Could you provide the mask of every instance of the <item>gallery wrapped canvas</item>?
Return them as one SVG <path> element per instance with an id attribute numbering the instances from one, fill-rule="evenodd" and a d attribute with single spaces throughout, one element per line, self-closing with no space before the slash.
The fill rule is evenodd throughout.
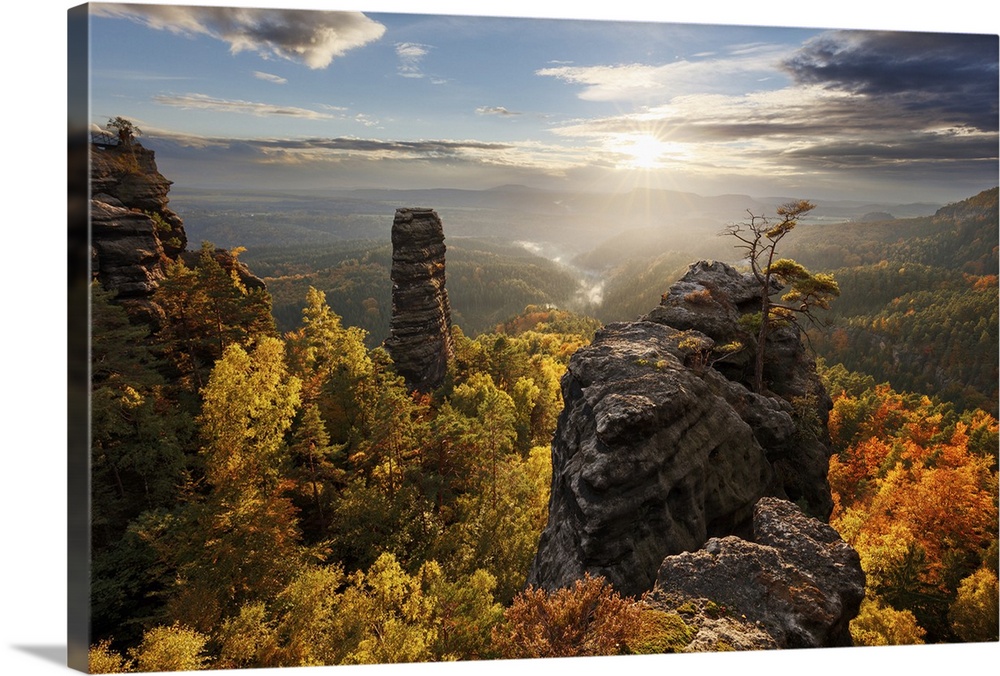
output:
<path id="1" fill-rule="evenodd" d="M 69 664 L 94 673 L 146 672 L 613 656 L 671 666 L 665 654 L 996 641 L 997 631 L 998 275 L 998 37 L 990 34 L 395 13 L 322 9 L 94 3 L 70 9 Z"/>

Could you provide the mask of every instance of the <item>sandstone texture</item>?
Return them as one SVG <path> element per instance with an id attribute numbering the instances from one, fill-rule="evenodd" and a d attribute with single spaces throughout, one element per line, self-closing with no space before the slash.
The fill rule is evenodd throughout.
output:
<path id="1" fill-rule="evenodd" d="M 793 503 L 773 498 L 764 498 L 755 506 L 752 531 L 747 540 L 734 536 L 710 539 L 702 549 L 665 558 L 658 572 L 656 584 L 647 601 L 660 609 L 677 612 L 697 608 L 695 619 L 685 619 L 699 628 L 688 650 L 716 650 L 721 642 L 738 649 L 831 647 L 851 645 L 849 622 L 857 615 L 864 595 L 865 578 L 857 552 L 843 541 L 831 527 L 803 514 Z M 760 640 L 761 631 L 768 639 Z"/>
<path id="2" fill-rule="evenodd" d="M 393 258 L 391 273 L 392 284 L 392 316 L 389 336 L 384 344 L 395 364 L 398 373 L 404 377 L 408 387 L 424 392 L 437 388 L 443 383 L 449 361 L 454 352 L 451 334 L 451 315 L 445 283 L 445 247 L 442 221 L 432 209 L 409 208 L 396 210 L 392 230 Z"/>
<path id="3" fill-rule="evenodd" d="M 186 246 L 187 240 L 181 219 L 167 207 L 170 182 L 161 175 L 156 167 L 154 153 L 138 144 L 125 146 L 99 147 L 91 144 L 90 152 L 91 196 L 91 250 L 92 274 L 105 289 L 117 291 L 119 300 L 134 304 L 144 304 L 164 276 L 165 264 L 179 256 Z"/>
<path id="4" fill-rule="evenodd" d="M 148 323 L 156 328 L 163 319 L 163 312 L 151 299 L 171 262 L 181 260 L 190 268 L 197 267 L 200 251 L 186 251 L 187 238 L 182 219 L 168 208 L 168 194 L 171 183 L 158 172 L 153 152 L 136 143 L 108 146 L 90 145 L 90 169 L 91 275 L 107 290 L 116 292 L 116 297 L 134 319 Z M 227 249 L 215 248 L 211 254 L 226 271 L 235 272 L 247 289 L 263 289 L 265 284 Z"/>
<path id="5" fill-rule="evenodd" d="M 833 404 L 815 371 L 815 360 L 807 353 L 797 326 L 790 324 L 772 326 L 767 342 L 764 381 L 772 402 L 796 412 L 801 420 L 799 432 L 792 437 L 761 439 L 784 492 L 781 496 L 803 504 L 808 513 L 823 520 L 828 519 L 833 507 L 826 477 L 831 449 L 826 423 Z M 762 291 L 750 273 L 741 273 L 725 263 L 702 261 L 692 264 L 687 273 L 662 298 L 660 305 L 641 319 L 681 329 L 693 329 L 705 334 L 718 346 L 740 340 L 745 348 L 714 363 L 715 370 L 747 388 L 751 389 L 754 355 L 757 349 L 755 332 L 749 332 L 740 326 L 740 317 L 760 311 Z M 755 405 L 744 412 L 755 417 L 759 410 Z M 773 281 L 772 292 L 781 291 L 780 283 Z"/>
<path id="6" fill-rule="evenodd" d="M 826 521 L 833 505 L 826 474 L 830 450 L 826 428 L 829 401 L 794 327 L 783 327 L 769 354 L 782 366 L 765 394 L 751 392 L 747 385 L 755 347 L 740 326 L 740 317 L 760 308 L 760 292 L 748 278 L 725 264 L 700 262 L 663 297 L 662 305 L 640 321 L 608 325 L 597 333 L 591 345 L 575 353 L 562 380 L 563 407 L 552 446 L 553 472 L 548 520 L 527 582 L 548 589 L 566 586 L 586 573 L 607 578 L 621 594 L 639 595 L 652 589 L 664 557 L 699 550 L 710 538 L 751 537 L 754 505 L 765 496 L 794 500 L 810 515 Z M 739 339 L 745 347 L 733 354 L 718 347 Z"/>

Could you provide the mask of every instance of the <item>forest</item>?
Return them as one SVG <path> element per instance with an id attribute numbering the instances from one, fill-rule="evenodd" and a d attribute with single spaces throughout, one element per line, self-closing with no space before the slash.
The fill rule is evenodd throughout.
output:
<path id="1" fill-rule="evenodd" d="M 102 673 L 669 652 L 685 646 L 684 620 L 619 594 L 598 577 L 550 594 L 524 585 L 546 519 L 551 473 L 550 443 L 562 405 L 559 381 L 571 357 L 602 324 L 647 313 L 693 259 L 690 253 L 616 243 L 563 267 L 509 243 L 469 238 L 448 243 L 448 289 L 453 309 L 455 354 L 443 386 L 430 393 L 409 392 L 382 346 L 391 313 L 388 244 L 362 240 L 305 248 L 258 247 L 241 255 L 268 288 L 250 289 L 216 261 L 207 242 L 193 264 L 173 262 L 152 299 L 164 312 L 158 328 L 133 322 L 113 294 L 92 287 L 92 671 Z M 998 640 L 997 192 L 995 188 L 929 217 L 870 223 L 801 226 L 788 241 L 786 255 L 835 277 L 842 293 L 807 336 L 833 404 L 829 425 L 834 452 L 828 473 L 835 503 L 831 524 L 858 552 L 868 580 L 865 601 L 850 630 L 856 645 Z M 586 291 L 600 279 L 600 298 Z"/>

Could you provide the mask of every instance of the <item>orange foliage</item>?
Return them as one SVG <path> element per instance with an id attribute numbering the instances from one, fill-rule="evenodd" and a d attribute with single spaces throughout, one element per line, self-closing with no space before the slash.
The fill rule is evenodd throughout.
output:
<path id="1" fill-rule="evenodd" d="M 966 274 L 965 276 L 966 280 L 972 282 L 972 289 L 976 291 L 995 290 L 998 285 L 998 275 L 989 275 L 979 276 Z"/>
<path id="2" fill-rule="evenodd" d="M 504 658 L 567 657 L 572 656 L 621 654 L 626 648 L 628 641 L 641 635 L 645 629 L 643 621 L 643 604 L 631 599 L 624 599 L 601 577 L 594 578 L 587 574 L 583 580 L 577 580 L 572 588 L 561 589 L 550 592 L 530 587 L 515 598 L 512 604 L 504 613 L 504 623 L 493 630 L 493 644 Z"/>
<path id="3" fill-rule="evenodd" d="M 884 554 L 885 548 L 904 531 L 923 552 L 925 564 L 920 574 L 921 582 L 946 594 L 947 567 L 964 556 L 973 561 L 997 534 L 997 477 L 993 467 L 995 457 L 970 449 L 970 437 L 996 432 L 997 420 L 981 410 L 958 421 L 953 413 L 924 397 L 906 397 L 885 386 L 880 386 L 861 399 L 843 396 L 837 399 L 830 419 L 831 435 L 843 450 L 831 459 L 829 477 L 836 507 L 831 522 L 871 565 Z"/>

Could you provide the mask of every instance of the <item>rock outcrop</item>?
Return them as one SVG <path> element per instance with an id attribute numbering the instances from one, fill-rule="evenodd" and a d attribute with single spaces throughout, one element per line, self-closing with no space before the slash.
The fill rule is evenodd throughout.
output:
<path id="1" fill-rule="evenodd" d="M 165 265 L 179 256 L 186 246 L 187 239 L 181 219 L 169 209 L 167 195 L 171 182 L 164 178 L 157 169 L 153 152 L 136 143 L 125 146 L 90 146 L 91 197 L 91 255 L 92 275 L 106 289 L 116 291 L 120 301 L 143 315 L 157 315 L 147 301 L 165 275 Z"/>
<path id="2" fill-rule="evenodd" d="M 797 414 L 799 424 L 795 435 L 760 437 L 783 491 L 780 496 L 802 503 L 808 513 L 823 520 L 828 519 L 833 506 L 826 477 L 831 451 L 827 423 L 832 403 L 816 372 L 814 359 L 809 356 L 802 342 L 799 330 L 794 324 L 773 326 L 768 336 L 764 380 L 772 403 Z M 725 263 L 701 261 L 692 265 L 687 272 L 662 298 L 660 305 L 641 319 L 683 330 L 695 330 L 707 335 L 717 347 L 739 341 L 745 348 L 713 362 L 713 368 L 731 380 L 751 389 L 756 336 L 741 327 L 741 317 L 761 311 L 761 287 L 749 273 L 741 273 Z M 752 417 L 759 408 L 755 406 L 745 411 Z M 782 285 L 772 280 L 774 292 L 780 291 Z"/>
<path id="3" fill-rule="evenodd" d="M 794 499 L 812 515 L 826 520 L 832 505 L 826 471 L 830 451 L 825 430 L 829 401 L 793 326 L 780 329 L 768 354 L 782 366 L 772 369 L 771 392 L 756 395 L 745 384 L 754 347 L 740 328 L 740 317 L 760 308 L 760 290 L 745 276 L 722 263 L 698 263 L 664 297 L 661 306 L 638 322 L 611 324 L 597 333 L 591 345 L 575 353 L 561 384 L 564 403 L 552 447 L 553 473 L 548 520 L 527 582 L 549 589 L 566 586 L 588 573 L 605 577 L 623 594 L 638 595 L 652 589 L 664 557 L 699 550 L 710 538 L 751 537 L 754 505 L 765 496 Z M 747 347 L 737 352 L 715 349 L 739 339 Z"/>
<path id="4" fill-rule="evenodd" d="M 408 387 L 425 393 L 443 384 L 449 360 L 453 357 L 450 308 L 445 283 L 445 248 L 442 221 L 432 209 L 397 209 L 392 228 L 393 259 L 391 273 L 393 285 L 390 335 L 384 344 L 395 364 L 398 373 L 404 377 Z"/>
<path id="5" fill-rule="evenodd" d="M 849 622 L 857 615 L 864 595 L 865 579 L 857 552 L 844 542 L 831 527 L 803 514 L 793 503 L 773 498 L 764 498 L 755 506 L 752 531 L 747 540 L 733 536 L 709 540 L 701 550 L 667 557 L 660 566 L 655 587 L 646 600 L 655 607 L 672 612 L 697 610 L 698 617 L 685 619 L 699 628 L 687 650 L 715 650 L 720 641 L 738 648 L 796 648 L 850 646 Z M 710 611 L 706 613 L 706 598 L 711 600 Z"/>
<path id="6" fill-rule="evenodd" d="M 115 291 L 118 302 L 122 303 L 134 318 L 156 326 L 162 319 L 162 312 L 150 299 L 166 273 L 166 266 L 173 261 L 182 260 L 189 268 L 197 267 L 200 252 L 186 251 L 187 238 L 182 219 L 168 207 L 168 194 L 171 183 L 157 169 L 154 152 L 136 143 L 124 145 L 90 145 L 90 167 L 91 275 L 107 290 Z M 212 251 L 213 258 L 227 271 L 235 272 L 247 289 L 264 288 L 264 283 L 226 249 L 217 248 Z"/>

